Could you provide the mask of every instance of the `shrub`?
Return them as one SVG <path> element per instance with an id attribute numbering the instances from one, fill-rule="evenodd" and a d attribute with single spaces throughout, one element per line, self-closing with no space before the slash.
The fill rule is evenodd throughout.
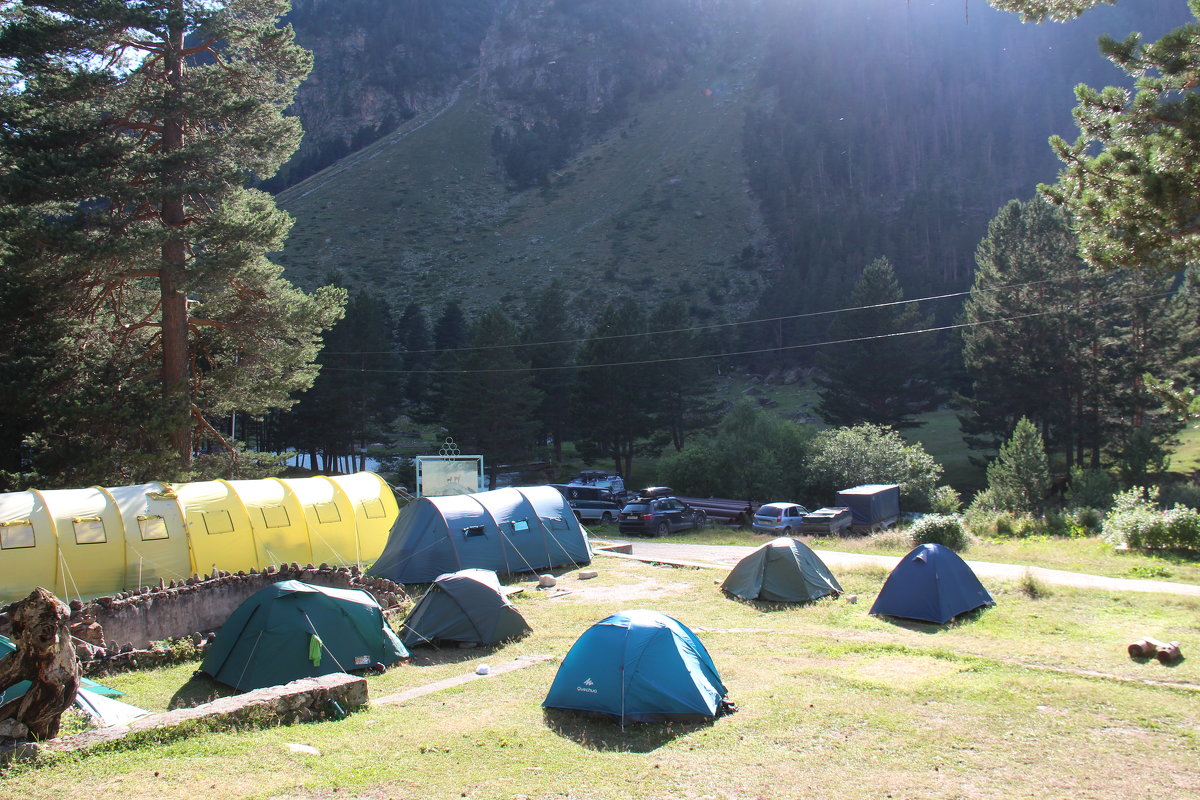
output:
<path id="1" fill-rule="evenodd" d="M 960 513 L 963 503 L 962 499 L 958 492 L 951 486 L 943 485 L 936 488 L 931 494 L 929 503 L 930 511 L 936 514 L 956 514 Z"/>
<path id="2" fill-rule="evenodd" d="M 832 500 L 835 491 L 863 484 L 899 484 L 902 507 L 906 510 L 922 511 L 926 509 L 933 491 L 942 473 L 942 467 L 918 444 L 909 444 L 892 428 L 867 423 L 827 430 L 815 436 L 807 465 L 813 492 Z"/>
<path id="3" fill-rule="evenodd" d="M 1040 579 L 1035 576 L 1030 569 L 1026 569 L 1023 573 L 1018 585 L 1019 591 L 1031 599 L 1036 600 L 1050 596 L 1051 592 L 1048 586 Z"/>
<path id="4" fill-rule="evenodd" d="M 1160 496 L 1162 505 L 1169 507 L 1181 505 L 1200 510 L 1200 485 L 1189 483 L 1167 483 L 1160 486 Z"/>
<path id="5" fill-rule="evenodd" d="M 1123 544 L 1131 548 L 1144 550 L 1169 549 L 1200 551 L 1200 511 L 1183 505 L 1177 505 L 1165 511 L 1158 509 L 1157 502 L 1159 493 L 1157 487 L 1148 490 L 1142 487 L 1134 487 L 1117 496 L 1112 510 L 1106 519 L 1102 528 L 1104 537 L 1115 544 Z"/>
<path id="6" fill-rule="evenodd" d="M 937 543 L 956 551 L 963 550 L 969 546 L 969 539 L 961 524 L 961 518 L 957 515 L 935 514 L 927 514 L 916 521 L 910 528 L 910 534 L 914 544 Z"/>
<path id="7" fill-rule="evenodd" d="M 1035 425 L 1027 418 L 1023 417 L 1018 422 L 1010 440 L 1002 445 L 996 458 L 987 468 L 988 488 L 997 507 L 1016 512 L 1034 512 L 1040 510 L 1049 490 L 1050 480 L 1047 457 L 1042 436 Z"/>

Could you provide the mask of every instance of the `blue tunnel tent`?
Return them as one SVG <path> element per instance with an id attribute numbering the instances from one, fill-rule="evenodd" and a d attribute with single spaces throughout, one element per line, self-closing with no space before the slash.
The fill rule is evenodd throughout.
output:
<path id="1" fill-rule="evenodd" d="M 597 713 L 616 718 L 622 726 L 627 722 L 710 720 L 731 708 L 726 701 L 726 689 L 707 650 L 691 630 L 672 617 L 647 609 L 619 612 L 595 624 L 579 637 L 561 663 L 542 707 Z"/>
<path id="2" fill-rule="evenodd" d="M 469 568 L 486 569 L 501 573 L 536 571 L 552 567 L 586 565 L 592 560 L 589 540 L 562 494 L 551 486 L 500 489 L 476 494 L 420 498 L 404 507 L 392 528 L 383 552 L 368 573 L 402 583 L 425 583 L 434 581 L 439 575 Z"/>
<path id="3" fill-rule="evenodd" d="M 410 655 L 385 622 L 379 604 L 364 590 L 334 589 L 291 580 L 268 585 L 245 600 L 225 621 L 202 661 L 201 670 L 217 680 L 243 692 L 332 673 L 390 665 Z"/>
<path id="4" fill-rule="evenodd" d="M 738 562 L 721 585 L 722 590 L 741 599 L 777 602 L 802 603 L 841 593 L 843 589 L 820 557 L 802 542 L 788 537 L 779 537 L 761 546 Z"/>
<path id="5" fill-rule="evenodd" d="M 495 573 L 489 570 L 466 569 L 439 576 L 412 608 L 400 629 L 401 640 L 406 647 L 436 643 L 440 641 L 483 644 L 491 644 L 524 635 L 530 631 L 527 622 L 505 594 Z"/>
<path id="6" fill-rule="evenodd" d="M 898 562 L 883 585 L 869 613 L 944 624 L 956 616 L 981 607 L 994 605 L 994 601 L 970 568 L 955 552 L 939 544 L 929 543 L 917 546 Z"/>

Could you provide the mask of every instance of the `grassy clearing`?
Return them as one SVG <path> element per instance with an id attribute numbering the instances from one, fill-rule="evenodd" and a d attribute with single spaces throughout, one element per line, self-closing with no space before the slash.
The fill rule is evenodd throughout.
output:
<path id="1" fill-rule="evenodd" d="M 1168 553 L 1150 554 L 1119 550 L 1097 537 L 1071 539 L 1041 536 L 1023 538 L 975 540 L 969 548 L 961 553 L 968 560 L 1018 564 L 1122 578 L 1138 578 L 1200 583 L 1200 563 L 1195 556 Z M 812 548 L 883 555 L 903 555 L 914 547 L 904 530 L 894 530 L 873 536 L 840 538 L 798 537 Z M 687 531 L 671 535 L 668 541 L 691 544 L 759 546 L 773 537 L 747 530 L 712 525 L 701 531 Z M 620 538 L 615 526 L 592 528 L 594 536 Z"/>
<path id="2" fill-rule="evenodd" d="M 498 664 L 524 652 L 562 655 L 589 624 L 617 610 L 647 606 L 675 616 L 698 630 L 742 711 L 708 725 L 616 725 L 542 710 L 539 705 L 554 674 L 554 662 L 479 681 L 395 707 L 378 707 L 336 722 L 236 733 L 215 733 L 17 768 L 0 777 L 0 798 L 190 798 L 206 792 L 248 798 L 415 797 L 525 798 L 878 797 L 1125 797 L 1129 786 L 1165 781 L 1178 797 L 1200 789 L 1200 694 L 1147 681 L 1200 684 L 1200 658 L 1170 668 L 1128 660 L 1123 647 L 1141 635 L 1192 642 L 1200 638 L 1200 602 L 1157 596 L 1126 597 L 1058 588 L 1036 601 L 1015 584 L 993 587 L 998 605 L 951 626 L 894 623 L 866 615 L 884 576 L 878 569 L 838 575 L 858 603 L 830 599 L 799 607 L 731 601 L 717 591 L 715 571 L 671 569 L 600 557 L 600 578 L 585 582 L 564 572 L 559 597 L 528 590 L 516 600 L 536 633 L 500 648 L 435 650 L 370 681 L 373 697 L 469 670 L 482 661 Z M 189 678 L 189 666 L 113 678 L 135 703 L 160 709 Z M 313 745 L 321 756 L 293 755 L 285 746 L 289 741 Z"/>

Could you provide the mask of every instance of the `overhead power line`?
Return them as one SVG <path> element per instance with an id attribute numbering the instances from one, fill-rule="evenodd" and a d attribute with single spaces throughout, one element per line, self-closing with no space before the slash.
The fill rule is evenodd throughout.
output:
<path id="1" fill-rule="evenodd" d="M 1046 311 L 1042 311 L 1000 318 L 877 335 L 809 343 L 760 348 L 740 351 L 646 359 L 598 364 L 577 364 L 558 366 L 469 369 L 389 369 L 322 366 L 323 371 L 388 374 L 432 374 L 455 375 L 560 371 L 634 366 L 722 358 L 729 358 L 814 348 L 956 330 L 1032 318 L 1057 315 L 1116 302 L 1153 299 L 1169 296 L 1173 292 L 1167 291 L 1142 296 L 1127 298 L 1110 298 L 1086 305 Z"/>
<path id="2" fill-rule="evenodd" d="M 790 315 L 679 328 L 537 342 L 474 346 L 470 347 L 397 351 L 393 350 L 377 351 L 322 351 L 328 355 L 348 356 L 357 355 L 400 355 L 404 356 L 485 351 L 501 349 L 531 348 L 563 344 L 575 344 L 641 337 L 650 337 L 662 335 L 706 331 L 811 318 L 857 311 L 862 311 L 966 296 L 976 292 L 993 292 L 1058 282 L 1065 278 L 1052 278 L 1037 281 L 978 289 L 869 305 L 847 307 Z"/>

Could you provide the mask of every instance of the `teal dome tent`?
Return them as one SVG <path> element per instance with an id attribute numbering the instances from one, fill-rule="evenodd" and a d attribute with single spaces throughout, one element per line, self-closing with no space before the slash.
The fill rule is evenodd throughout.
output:
<path id="1" fill-rule="evenodd" d="M 691 721 L 710 720 L 732 708 L 725 699 L 727 692 L 705 647 L 689 628 L 669 616 L 650 610 L 633 610 L 615 614 L 595 624 L 582 634 L 564 658 L 542 707 L 600 713 L 617 719 L 620 723 L 674 720 Z"/>
<path id="2" fill-rule="evenodd" d="M 200 670 L 241 692 L 337 672 L 391 665 L 408 656 L 407 650 L 383 620 L 382 609 L 367 591 L 320 587 L 293 580 L 268 585 L 244 601 L 227 619 L 205 657 Z"/>
<path id="3" fill-rule="evenodd" d="M 763 545 L 742 559 L 731 571 L 720 587 L 727 593 L 745 599 L 797 603 L 807 602 L 829 595 L 838 595 L 844 590 L 821 559 L 801 541 L 782 536 Z"/>

